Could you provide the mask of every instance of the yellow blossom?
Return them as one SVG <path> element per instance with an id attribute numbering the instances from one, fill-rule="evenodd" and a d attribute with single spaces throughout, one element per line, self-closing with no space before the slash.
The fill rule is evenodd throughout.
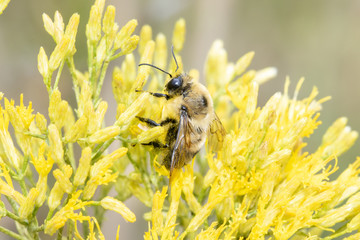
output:
<path id="1" fill-rule="evenodd" d="M 110 139 L 115 137 L 115 136 L 119 135 L 120 131 L 120 127 L 116 126 L 112 126 L 110 127 L 109 127 L 99 130 L 93 134 L 88 138 L 89 143 L 99 143 L 104 142 Z"/>
<path id="2" fill-rule="evenodd" d="M 120 46 L 124 46 L 124 42 L 128 40 L 131 36 L 135 29 L 137 25 L 138 24 L 136 19 L 132 19 L 134 20 L 131 20 L 123 27 L 121 29 L 117 34 L 114 41 L 114 49 L 118 49 L 122 47 Z"/>
<path id="3" fill-rule="evenodd" d="M 110 182 L 116 181 L 115 180 L 118 175 L 119 174 L 115 173 L 112 174 L 110 168 L 113 166 L 114 162 L 126 154 L 127 150 L 127 148 L 120 148 L 109 154 L 107 155 L 101 159 L 91 166 L 90 171 L 90 178 L 85 187 L 84 190 L 83 198 L 85 199 L 89 199 L 94 195 L 96 188 L 100 185 L 108 184 Z"/>
<path id="4" fill-rule="evenodd" d="M 127 148 L 122 147 L 107 155 L 98 161 L 93 165 L 92 166 L 90 172 L 90 176 L 94 177 L 95 176 L 107 170 L 112 166 L 114 162 L 123 156 L 127 153 Z"/>
<path id="5" fill-rule="evenodd" d="M 85 216 L 83 217 L 73 211 L 83 208 L 88 203 L 82 201 L 78 199 L 81 193 L 81 191 L 77 191 L 79 192 L 74 193 L 66 205 L 57 212 L 50 220 L 46 222 L 45 226 L 45 230 L 44 230 L 46 234 L 53 235 L 59 228 L 63 227 L 68 219 L 78 220 L 86 220 L 90 218 Z"/>
<path id="6" fill-rule="evenodd" d="M 65 25 L 63 19 L 63 18 L 59 11 L 55 11 L 54 18 L 54 35 L 55 41 L 58 45 L 63 38 L 64 32 L 64 30 Z"/>
<path id="7" fill-rule="evenodd" d="M 35 188 L 32 188 L 30 191 L 23 204 L 21 204 L 19 211 L 20 217 L 24 219 L 28 218 L 29 216 L 33 211 L 35 207 L 35 205 L 34 203 L 37 198 L 39 194 L 39 190 Z"/>
<path id="8" fill-rule="evenodd" d="M 120 115 L 116 122 L 117 125 L 120 126 L 125 126 L 129 124 L 131 120 L 135 118 L 139 113 L 140 112 L 144 109 L 145 105 L 145 101 L 149 98 L 149 94 L 147 93 L 143 93 Z"/>
<path id="9" fill-rule="evenodd" d="M 64 191 L 59 182 L 57 180 L 50 192 L 50 194 L 48 198 L 48 204 L 50 211 L 54 211 L 60 204 L 63 196 L 64 195 Z M 72 169 L 68 167 L 65 167 L 64 170 L 65 171 L 64 173 L 67 178 L 71 178 L 70 177 L 72 174 Z"/>
<path id="10" fill-rule="evenodd" d="M 57 45 L 54 50 L 50 56 L 49 61 L 49 68 L 51 72 L 55 71 L 59 66 L 61 62 L 62 61 L 63 61 L 67 54 L 70 42 L 70 38 L 66 36 L 65 35 Z"/>
<path id="11" fill-rule="evenodd" d="M 63 157 L 64 151 L 63 153 L 63 148 L 61 140 L 59 135 L 59 131 L 57 127 L 53 124 L 50 124 L 48 128 L 49 133 L 49 137 L 50 149 L 52 155 L 51 156 L 61 169 L 62 168 L 63 168 L 65 164 Z"/>
<path id="12" fill-rule="evenodd" d="M 70 194 L 73 188 L 72 183 L 70 181 L 60 169 L 55 169 L 53 172 L 53 174 L 55 178 L 59 184 L 59 185 L 63 191 L 69 194 Z"/>
<path id="13" fill-rule="evenodd" d="M 9 118 L 8 114 L 5 112 L 0 108 L 0 139 L 3 151 L 3 153 L 6 157 L 6 162 L 8 162 L 10 166 L 16 169 L 20 169 L 21 163 L 22 162 L 20 157 L 17 152 L 16 147 L 15 149 L 14 143 L 8 130 Z"/>
<path id="14" fill-rule="evenodd" d="M 154 65 L 162 69 L 165 69 L 167 64 L 167 53 L 168 49 L 166 42 L 166 37 L 164 34 L 160 33 L 156 36 L 156 42 L 155 47 L 156 47 L 155 51 L 154 60 Z"/>
<path id="15" fill-rule="evenodd" d="M 39 129 L 42 134 L 45 134 L 47 129 L 47 121 L 43 114 L 37 113 L 35 119 L 37 128 Z"/>
<path id="16" fill-rule="evenodd" d="M 159 138 L 160 136 L 164 134 L 165 131 L 164 128 L 159 126 L 160 127 L 155 127 L 141 133 L 138 137 L 138 142 L 141 143 L 147 143 Z"/>
<path id="17" fill-rule="evenodd" d="M 181 192 L 182 186 L 182 173 L 179 172 L 175 170 L 173 173 L 172 180 L 170 184 L 171 190 L 171 201 L 169 209 L 166 216 L 166 220 L 165 220 L 163 233 L 161 239 L 168 239 L 172 237 L 175 228 L 176 218 L 177 213 L 180 201 Z"/>
<path id="18" fill-rule="evenodd" d="M 81 138 L 85 136 L 87 130 L 86 126 L 87 127 L 88 120 L 85 116 L 81 116 L 75 123 L 71 128 L 70 130 L 66 132 L 65 136 L 65 140 L 68 142 L 74 142 Z"/>
<path id="19" fill-rule="evenodd" d="M 92 43 L 90 44 L 94 44 L 98 42 L 101 36 L 101 11 L 98 6 L 94 5 L 91 8 L 89 20 L 87 25 L 86 26 L 86 35 L 89 40 Z"/>
<path id="20" fill-rule="evenodd" d="M 75 46 L 76 36 L 80 19 L 80 18 L 79 14 L 76 14 L 76 13 L 72 15 L 67 26 L 66 27 L 65 32 L 65 36 L 67 36 L 69 38 L 68 53 L 72 55 L 75 54 L 76 51 Z"/>
<path id="21" fill-rule="evenodd" d="M 162 213 L 163 205 L 166 195 L 167 197 L 166 191 L 167 193 L 167 187 L 164 187 L 161 192 L 157 191 L 154 196 L 153 198 L 152 211 L 152 228 L 155 233 L 159 235 L 162 235 L 163 227 L 163 215 Z"/>
<path id="22" fill-rule="evenodd" d="M 121 53 L 124 55 L 126 55 L 134 51 L 136 48 L 138 44 L 139 40 L 139 36 L 135 35 L 133 35 L 122 44 L 124 45 L 121 45 Z"/>
<path id="23" fill-rule="evenodd" d="M 7 196 L 11 198 L 21 205 L 23 205 L 26 199 L 22 194 L 17 191 L 11 186 L 2 180 L 0 178 L 0 193 Z"/>
<path id="24" fill-rule="evenodd" d="M 45 13 L 44 14 L 43 12 L 42 17 L 44 23 L 44 27 L 47 32 L 53 37 L 54 37 L 55 29 L 54 23 L 53 22 L 49 16 Z"/>
<path id="25" fill-rule="evenodd" d="M 44 78 L 48 77 L 49 73 L 48 58 L 43 47 L 41 47 L 38 56 L 38 69 L 40 73 Z"/>
<path id="26" fill-rule="evenodd" d="M 115 7 L 111 5 L 109 5 L 106 10 L 103 20 L 102 28 L 104 33 L 109 35 L 113 28 L 115 17 Z"/>
<path id="27" fill-rule="evenodd" d="M 64 100 L 61 99 L 61 94 L 59 90 L 55 89 L 51 94 L 50 98 L 49 107 L 48 109 L 49 113 L 50 122 L 56 125 L 57 128 L 60 129 L 64 126 L 65 121 L 68 114 L 69 106 L 68 108 L 68 103 Z"/>
<path id="28" fill-rule="evenodd" d="M 175 25 L 173 34 L 173 38 L 172 40 L 175 52 L 179 52 L 182 48 L 184 43 L 185 37 L 185 20 L 181 18 L 181 19 L 178 20 Z"/>
<path id="29" fill-rule="evenodd" d="M 134 222 L 136 221 L 136 217 L 134 213 L 121 202 L 114 198 L 110 197 L 106 197 L 100 201 L 101 205 L 103 208 L 115 211 L 122 215 L 126 220 L 130 222 Z"/>
<path id="30" fill-rule="evenodd" d="M 139 46 L 138 50 L 140 55 L 143 56 L 144 56 L 144 52 L 147 44 L 149 41 L 152 41 L 152 29 L 149 25 L 145 25 L 141 28 L 140 35 L 140 39 Z"/>
<path id="31" fill-rule="evenodd" d="M 90 169 L 91 157 L 91 148 L 89 147 L 87 147 L 82 150 L 82 152 L 81 157 L 79 161 L 79 165 L 75 174 L 74 179 L 74 185 L 77 186 L 83 185 L 88 175 Z"/>

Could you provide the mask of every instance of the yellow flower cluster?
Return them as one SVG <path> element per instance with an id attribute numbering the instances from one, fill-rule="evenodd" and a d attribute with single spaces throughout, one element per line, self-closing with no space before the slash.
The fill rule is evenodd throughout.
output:
<path id="1" fill-rule="evenodd" d="M 160 33 L 153 39 L 151 26 L 146 25 L 141 28 L 139 36 L 133 34 L 137 25 L 137 20 L 131 20 L 121 28 L 115 22 L 115 6 L 105 7 L 105 0 L 96 0 L 91 8 L 86 30 L 88 53 L 88 70 L 82 73 L 76 69 L 73 57 L 76 52 L 75 42 L 80 16 L 74 13 L 66 26 L 60 13 L 56 12 L 53 19 L 43 14 L 44 27 L 57 44 L 49 57 L 41 47 L 38 56 L 38 68 L 49 93 L 49 115 L 34 114 L 31 103 L 25 105 L 21 94 L 19 106 L 6 98 L 0 108 L 0 195 L 0 218 L 9 218 L 16 222 L 17 232 L 1 227 L 0 231 L 16 239 L 39 239 L 39 231 L 49 235 L 66 236 L 70 239 L 105 239 L 100 227 L 105 223 L 103 217 L 106 210 L 116 211 L 128 222 L 136 222 L 136 216 L 123 202 L 133 195 L 151 210 L 143 216 L 150 228 L 144 234 L 144 239 L 325 239 L 329 240 L 346 235 L 348 239 L 358 239 L 360 235 L 360 157 L 336 178 L 330 181 L 328 177 L 337 170 L 338 157 L 352 146 L 359 134 L 348 127 L 346 118 L 338 118 L 324 135 L 322 142 L 314 153 L 305 152 L 306 140 L 320 124 L 319 115 L 322 105 L 328 98 L 317 99 L 318 92 L 315 87 L 305 99 L 297 99 L 303 80 L 299 81 L 292 97 L 288 92 L 290 81 L 286 80 L 283 93 L 275 93 L 262 108 L 257 105 L 258 86 L 276 76 L 276 69 L 247 70 L 255 53 L 249 52 L 234 63 L 228 61 L 226 52 L 220 40 L 215 41 L 208 54 L 205 66 L 205 81 L 214 103 L 215 110 L 227 131 L 222 148 L 215 152 L 209 147 L 203 150 L 184 169 L 174 169 L 170 182 L 168 170 L 157 161 L 158 150 L 143 144 L 166 137 L 166 130 L 162 127 L 147 128 L 136 116 L 146 116 L 158 122 L 167 100 L 152 97 L 149 93 L 136 91 L 144 88 L 152 92 L 161 92 L 169 76 L 148 67 L 136 67 L 140 63 L 152 64 L 173 74 L 175 63 L 168 60 L 170 47 L 165 36 Z M 121 65 L 115 68 L 112 75 L 112 87 L 117 106 L 117 116 L 112 125 L 106 127 L 103 120 L 109 104 L 100 97 L 101 90 L 110 61 L 126 55 Z M 65 62 L 71 73 L 77 106 L 73 107 L 62 97 L 58 85 Z M 172 42 L 175 56 L 179 64 L 178 74 L 184 70 L 180 54 L 185 40 L 185 21 L 181 18 L 175 24 Z M 43 208 L 50 210 L 44 222 L 39 222 L 38 213 Z M 199 81 L 199 71 L 192 68 L 188 73 L 195 81 Z M 108 147 L 115 141 L 121 145 L 109 154 Z M 117 197 L 108 196 L 112 186 L 117 191 Z M 96 209 L 92 217 L 88 212 L 89 208 Z M 78 231 L 78 224 L 82 224 L 83 234 Z M 137 47 L 139 58 L 133 53 Z M 81 149 L 77 155 L 75 149 Z"/>
<path id="2" fill-rule="evenodd" d="M 114 22 L 115 8 L 111 5 L 104 11 L 105 1 L 99 0 L 92 6 L 86 32 L 88 38 L 89 56 L 89 72 L 82 73 L 75 69 L 73 57 L 76 51 L 75 42 L 80 16 L 76 14 L 72 15 L 66 26 L 60 13 L 56 12 L 53 19 L 43 13 L 44 27 L 54 40 L 56 45 L 49 58 L 41 46 L 38 57 L 38 69 L 43 78 L 49 94 L 49 124 L 46 116 L 39 113 L 33 114 L 31 101 L 27 107 L 23 102 L 22 94 L 18 105 L 4 97 L 4 106 L 0 106 L 0 192 L 11 206 L 8 210 L 1 201 L 1 217 L 8 217 L 17 222 L 18 234 L 0 226 L 0 231 L 16 239 L 39 239 L 38 233 L 42 231 L 47 234 L 65 235 L 79 239 L 104 239 L 100 226 L 102 218 L 87 215 L 87 208 L 101 208 L 118 212 L 128 221 L 134 222 L 137 218 L 120 200 L 107 196 L 106 192 L 95 195 L 97 188 L 116 181 L 119 173 L 113 170 L 114 164 L 127 154 L 127 148 L 122 147 L 110 153 L 105 152 L 115 137 L 119 135 L 122 129 L 117 124 L 103 128 L 103 121 L 108 104 L 100 99 L 100 91 L 109 62 L 123 55 L 129 54 L 136 48 L 139 38 L 133 32 L 137 24 L 136 20 L 131 21 L 119 30 L 119 26 Z M 62 99 L 58 86 L 62 70 L 66 62 L 72 75 L 78 108 L 72 108 L 67 101 Z M 38 210 L 43 207 L 45 202 L 49 211 L 46 221 L 38 224 L 37 217 Z M 75 142 L 82 149 L 80 160 L 76 159 L 74 151 Z M 78 232 L 77 222 L 85 224 L 84 237 Z M 9 123 L 14 130 L 14 139 L 11 133 Z M 66 224 L 68 233 L 64 232 Z"/>

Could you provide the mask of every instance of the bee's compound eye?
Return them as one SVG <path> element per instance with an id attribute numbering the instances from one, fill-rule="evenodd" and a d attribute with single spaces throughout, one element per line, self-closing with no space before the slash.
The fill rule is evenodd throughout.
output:
<path id="1" fill-rule="evenodd" d="M 177 76 L 179 77 L 176 77 L 170 80 L 168 84 L 167 83 L 167 88 L 169 91 L 173 91 L 177 89 L 182 86 L 183 81 L 181 76 Z"/>

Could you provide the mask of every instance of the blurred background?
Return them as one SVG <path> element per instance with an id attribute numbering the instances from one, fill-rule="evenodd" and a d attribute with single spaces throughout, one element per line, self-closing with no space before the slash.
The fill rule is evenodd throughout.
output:
<path id="1" fill-rule="evenodd" d="M 174 23 L 182 16 L 186 21 L 187 27 L 186 41 L 182 53 L 185 71 L 196 67 L 202 75 L 203 67 L 210 45 L 217 39 L 222 39 L 228 54 L 228 60 L 234 62 L 242 55 L 250 51 L 255 51 L 255 57 L 250 67 L 255 70 L 274 65 L 278 70 L 278 76 L 260 87 L 259 105 L 263 105 L 275 92 L 282 91 L 286 75 L 291 79 L 290 94 L 301 77 L 305 77 L 305 82 L 300 93 L 300 98 L 308 96 L 313 86 L 317 86 L 320 92 L 318 99 L 332 95 L 332 99 L 324 104 L 320 119 L 323 123 L 308 142 L 307 150 L 312 151 L 321 143 L 322 135 L 332 122 L 343 115 L 349 118 L 348 124 L 354 129 L 360 132 L 360 92 L 360 1 L 314 0 L 293 1 L 281 0 L 267 1 L 219 0 L 107 0 L 106 4 L 116 5 L 116 20 L 121 27 L 130 19 L 136 18 L 139 22 L 138 33 L 142 25 L 147 24 L 153 26 L 153 36 L 162 31 L 171 40 Z M 47 113 L 48 95 L 37 68 L 37 56 L 40 46 L 44 46 L 45 50 L 49 56 L 55 45 L 52 39 L 43 29 L 42 12 L 47 13 L 52 19 L 56 9 L 61 13 L 66 24 L 73 12 L 77 12 L 81 15 L 76 47 L 75 64 L 82 71 L 86 71 L 87 57 L 85 30 L 90 8 L 94 1 L 86 0 L 38 0 L 26 1 L 12 0 L 0 18 L 0 90 L 8 98 L 12 98 L 18 104 L 20 94 L 24 93 L 25 104 L 32 100 L 35 112 Z M 105 236 L 114 239 L 117 224 L 121 225 L 121 239 L 128 239 L 123 234 L 130 232 L 133 239 L 141 239 L 147 227 L 141 216 L 147 209 L 140 207 L 137 216 L 139 225 L 127 224 L 116 214 L 107 216 L 114 219 L 113 224 L 104 228 Z M 111 76 L 108 72 L 102 95 L 110 104 L 106 117 L 107 123 L 113 123 L 116 110 L 111 88 Z M 74 97 L 68 70 L 64 70 L 63 76 L 60 82 L 60 89 L 64 98 L 74 105 Z M 360 154 L 358 141 L 350 151 L 338 159 L 342 170 Z M 127 204 L 131 208 L 142 205 L 134 199 Z M 114 65 L 122 63 L 120 58 Z M 1 220 L 0 225 L 9 224 Z M 0 239 L 4 239 L 4 235 L 0 233 Z"/>

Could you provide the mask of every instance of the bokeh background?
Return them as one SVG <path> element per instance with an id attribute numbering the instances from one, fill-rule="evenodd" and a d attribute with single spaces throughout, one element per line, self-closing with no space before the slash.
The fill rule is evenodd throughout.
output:
<path id="1" fill-rule="evenodd" d="M 320 144 L 322 135 L 330 124 L 342 115 L 348 117 L 348 124 L 354 129 L 360 132 L 360 114 L 359 110 L 360 98 L 360 1 L 314 0 L 293 1 L 281 0 L 266 1 L 232 0 L 108 0 L 107 4 L 116 5 L 116 20 L 121 26 L 131 19 L 136 18 L 139 23 L 137 34 L 142 25 L 147 24 L 153 26 L 153 36 L 162 31 L 171 40 L 173 25 L 182 16 L 187 22 L 186 42 L 182 54 L 185 69 L 197 68 L 202 72 L 207 53 L 212 43 L 217 39 L 222 39 L 228 52 L 228 59 L 233 62 L 248 51 L 255 51 L 255 57 L 250 68 L 255 70 L 274 65 L 278 70 L 278 77 L 260 87 L 259 104 L 263 105 L 275 92 L 282 91 L 286 76 L 291 77 L 291 93 L 300 77 L 306 77 L 299 97 L 307 97 L 313 86 L 317 86 L 320 92 L 319 97 L 332 96 L 332 100 L 325 103 L 320 119 L 323 123 L 308 142 L 308 150 L 312 151 Z M 32 101 L 35 112 L 47 113 L 48 101 L 47 91 L 37 70 L 37 56 L 40 46 L 44 46 L 48 56 L 55 46 L 52 39 L 44 30 L 42 20 L 43 11 L 53 18 L 54 11 L 59 10 L 66 23 L 73 12 L 77 12 L 81 15 L 76 47 L 75 64 L 82 71 L 86 70 L 87 57 L 85 29 L 92 0 L 35 0 L 29 1 L 11 0 L 8 7 L 0 17 L 0 90 L 8 98 L 13 98 L 18 104 L 20 94 L 24 93 L 25 102 Z M 111 224 L 105 226 L 105 236 L 113 240 L 117 224 L 121 225 L 122 239 L 141 239 L 147 227 L 141 216 L 146 210 L 133 198 L 128 204 L 132 208 L 139 207 L 137 214 L 138 224 L 127 224 L 116 214 L 107 216 L 114 219 Z M 115 101 L 112 96 L 110 72 L 109 71 L 102 95 L 110 104 L 106 118 L 107 123 L 113 123 L 115 116 Z M 64 98 L 74 105 L 74 98 L 68 71 L 64 70 L 63 77 L 60 81 L 60 89 Z M 350 151 L 338 159 L 342 170 L 360 154 L 359 140 Z M 1 219 L 0 225 L 10 224 Z M 0 239 L 5 239 L 5 235 L 0 233 Z M 121 59 L 112 65 L 121 63 Z"/>

